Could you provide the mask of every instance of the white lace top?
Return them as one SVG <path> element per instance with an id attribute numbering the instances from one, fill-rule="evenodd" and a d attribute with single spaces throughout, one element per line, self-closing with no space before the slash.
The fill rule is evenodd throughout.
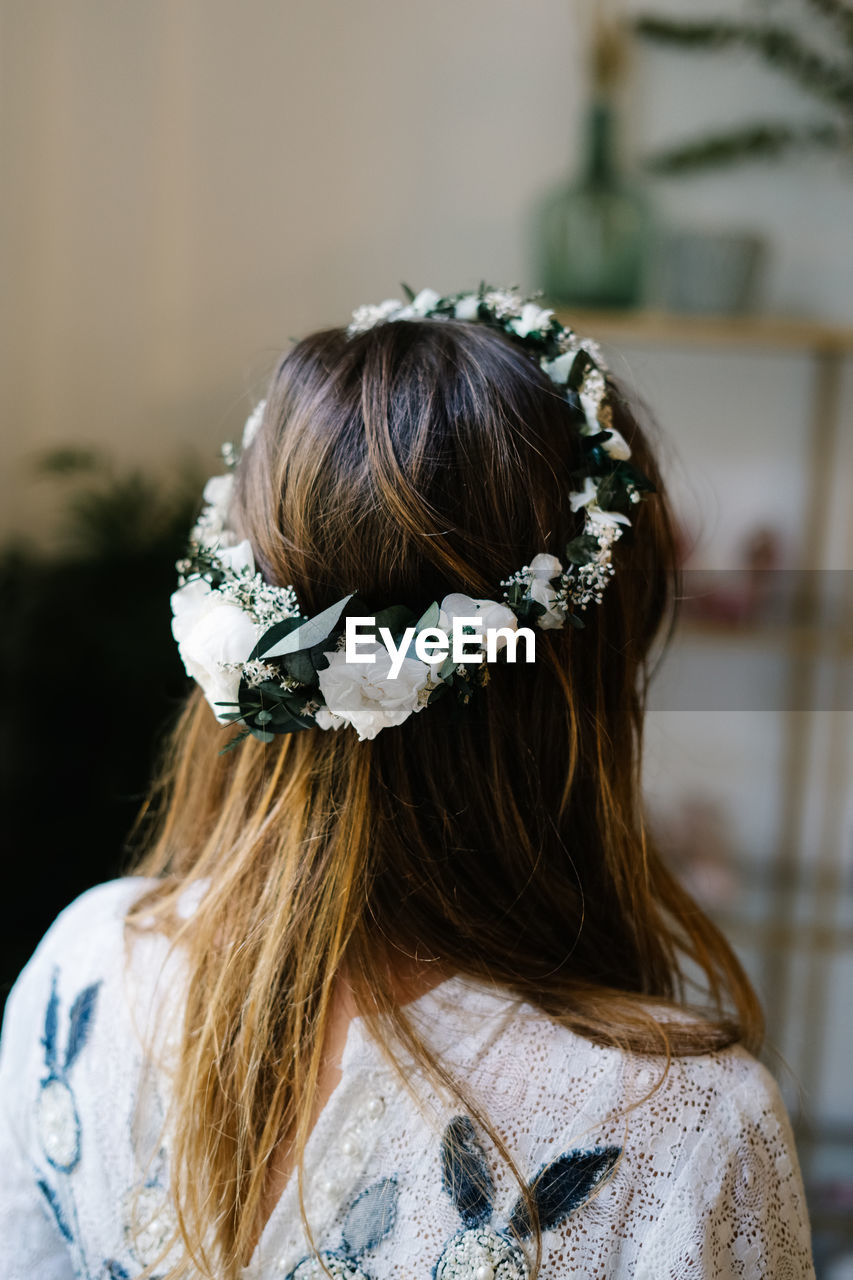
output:
<path id="1" fill-rule="evenodd" d="M 408 1007 L 424 1034 L 476 1093 L 535 1194 L 543 1230 L 542 1276 L 651 1280 L 767 1276 L 777 1280 L 812 1278 L 809 1229 L 790 1126 L 775 1084 L 764 1069 L 742 1049 L 674 1061 L 662 1087 L 629 1112 L 625 1106 L 647 1093 L 656 1076 L 656 1062 L 592 1045 L 514 998 L 466 979 L 451 978 Z M 153 1015 L 168 1034 L 180 1005 L 178 973 L 167 968 L 155 983 L 167 947 L 155 934 L 135 944 L 125 972 L 122 923 L 128 905 L 149 881 L 122 879 L 97 887 L 74 901 L 50 928 L 10 994 L 0 1045 L 0 1275 L 5 1280 L 128 1280 L 157 1255 L 169 1229 L 168 1144 L 160 1139 L 167 1073 L 146 1063 L 139 1040 Z M 340 1081 L 310 1136 L 306 1156 L 306 1206 L 314 1234 L 332 1276 L 360 1280 L 521 1280 L 530 1273 L 529 1224 L 514 1181 L 478 1124 L 421 1087 L 417 1104 L 355 1018 L 348 1033 Z M 293 1175 L 272 1214 L 245 1275 L 246 1280 L 306 1280 L 324 1274 L 307 1255 Z"/>

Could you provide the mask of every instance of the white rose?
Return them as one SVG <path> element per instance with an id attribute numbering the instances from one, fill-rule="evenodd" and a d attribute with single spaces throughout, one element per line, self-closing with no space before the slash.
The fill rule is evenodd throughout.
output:
<path id="1" fill-rule="evenodd" d="M 418 696 L 430 677 L 430 668 L 418 660 L 405 657 L 398 675 L 393 680 L 390 676 L 392 657 L 384 645 L 377 641 L 371 646 L 365 645 L 360 648 L 364 656 L 371 656 L 373 660 L 365 663 L 347 663 L 344 649 L 325 653 L 330 665 L 318 673 L 318 681 L 330 716 L 338 717 L 353 725 L 360 741 L 372 739 L 384 728 L 401 724 L 409 715 L 423 708 Z"/>
<path id="2" fill-rule="evenodd" d="M 239 543 L 229 547 L 220 548 L 217 552 L 217 559 L 227 568 L 236 574 L 240 574 L 243 569 L 248 569 L 253 576 L 255 572 L 255 564 L 251 544 L 248 540 L 244 539 Z"/>
<path id="3" fill-rule="evenodd" d="M 472 321 L 477 319 L 480 302 L 479 296 L 471 294 L 462 298 L 456 303 L 454 311 L 455 318 L 467 321 Z"/>
<path id="4" fill-rule="evenodd" d="M 528 592 L 531 598 L 545 608 L 546 612 L 536 618 L 536 622 L 543 629 L 553 629 L 563 627 L 565 620 L 565 608 L 557 602 L 557 593 L 555 588 L 550 585 L 550 580 L 560 575 L 563 569 L 561 562 L 557 557 L 546 553 L 541 553 L 535 556 L 528 567 L 527 579 L 528 583 Z"/>
<path id="5" fill-rule="evenodd" d="M 511 321 L 509 327 L 520 337 L 526 337 L 529 333 L 542 330 L 549 326 L 553 315 L 553 311 L 542 309 L 534 303 L 528 303 L 523 306 L 519 317 Z"/>
<path id="6" fill-rule="evenodd" d="M 233 535 L 228 529 L 228 514 L 233 493 L 234 477 L 229 473 L 224 475 L 211 477 L 207 482 L 203 491 L 204 505 L 193 533 L 194 537 L 202 544 L 212 546 L 233 543 Z"/>
<path id="7" fill-rule="evenodd" d="M 317 724 L 322 730 L 337 729 L 346 723 L 345 719 L 341 716 L 334 714 L 326 705 L 318 707 L 314 717 Z"/>
<path id="8" fill-rule="evenodd" d="M 441 295 L 433 289 L 422 289 L 413 300 L 411 304 L 411 309 L 416 315 L 423 316 L 434 309 L 435 305 L 440 301 Z"/>
<path id="9" fill-rule="evenodd" d="M 550 361 L 541 361 L 540 365 L 544 372 L 556 383 L 562 385 L 566 383 L 570 373 L 577 353 L 577 349 L 569 351 Z"/>
<path id="10" fill-rule="evenodd" d="M 236 703 L 241 675 L 239 669 L 229 670 L 226 664 L 245 663 L 264 629 L 253 622 L 241 608 L 228 602 L 203 579 L 194 579 L 172 594 L 171 601 L 173 615 L 172 629 L 187 674 L 198 682 L 218 719 L 224 722 L 224 714 L 235 707 L 217 707 L 216 703 Z"/>
<path id="11" fill-rule="evenodd" d="M 233 476 L 230 472 L 223 475 L 210 477 L 206 482 L 203 493 L 204 500 L 224 516 L 227 512 L 227 508 L 230 501 L 233 489 Z"/>
<path id="12" fill-rule="evenodd" d="M 505 605 L 490 599 L 476 599 L 461 593 L 451 593 L 441 601 L 438 627 L 451 635 L 454 618 L 479 616 L 482 620 L 482 648 L 485 652 L 485 631 L 490 629 L 507 628 L 516 631 L 518 624 L 515 614 Z M 506 638 L 502 636 L 498 638 L 497 649 L 506 645 Z"/>
<path id="13" fill-rule="evenodd" d="M 245 424 L 242 437 L 241 447 L 243 451 L 247 450 L 254 439 L 261 424 L 266 406 L 266 401 L 262 400 L 256 407 L 248 418 Z"/>

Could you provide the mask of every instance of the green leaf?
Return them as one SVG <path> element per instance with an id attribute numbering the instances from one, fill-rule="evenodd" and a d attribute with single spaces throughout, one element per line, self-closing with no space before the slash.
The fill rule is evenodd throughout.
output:
<path id="1" fill-rule="evenodd" d="M 441 679 L 445 680 L 455 672 L 456 664 L 451 653 L 439 669 L 438 674 Z"/>
<path id="2" fill-rule="evenodd" d="M 653 483 L 643 472 L 628 461 L 622 459 L 616 467 L 616 474 L 622 479 L 625 484 L 633 484 L 638 490 L 651 493 L 656 491 Z"/>
<path id="3" fill-rule="evenodd" d="M 440 608 L 438 602 L 433 602 L 422 615 L 415 625 L 416 629 L 416 635 L 423 630 L 437 627 L 439 622 Z"/>
<path id="4" fill-rule="evenodd" d="M 290 634 L 304 623 L 306 619 L 300 616 L 286 619 L 270 628 L 262 635 L 258 643 L 252 651 L 249 660 L 255 660 L 261 657 L 265 645 L 271 646 L 281 639 Z"/>
<path id="5" fill-rule="evenodd" d="M 286 655 L 282 662 L 289 676 L 303 684 L 310 685 L 316 681 L 316 672 L 309 652 L 301 651 L 297 653 Z"/>
<path id="6" fill-rule="evenodd" d="M 408 302 L 412 303 L 417 295 L 413 289 L 409 285 L 404 282 L 401 282 L 401 287 L 405 295 Z"/>
<path id="7" fill-rule="evenodd" d="M 523 622 L 533 621 L 546 612 L 545 606 L 539 602 L 528 598 L 520 601 L 518 605 L 513 606 L 513 610 L 518 618 Z"/>
<path id="8" fill-rule="evenodd" d="M 253 727 L 250 727 L 251 734 L 258 740 L 267 744 L 274 741 L 275 734 L 266 730 Z"/>
<path id="9" fill-rule="evenodd" d="M 616 473 L 603 478 L 597 487 L 597 504 L 603 510 L 612 510 L 621 511 L 621 507 L 625 506 L 627 501 L 624 486 L 624 482 Z"/>
<path id="10" fill-rule="evenodd" d="M 255 720 L 256 724 L 261 725 L 269 723 L 273 718 L 273 714 L 270 710 L 262 709 L 256 715 Z"/>
<path id="11" fill-rule="evenodd" d="M 266 638 L 262 638 L 258 648 L 258 656 L 262 658 L 280 657 L 313 647 L 328 637 L 355 593 L 351 593 L 312 618 L 303 622 L 278 642 L 274 642 L 270 647 L 266 647 Z"/>
<path id="12" fill-rule="evenodd" d="M 312 716 L 302 716 L 299 712 L 303 702 L 288 710 L 283 707 L 277 707 L 275 714 L 274 722 L 277 733 L 288 733 L 301 729 L 315 726 L 315 722 Z"/>
<path id="13" fill-rule="evenodd" d="M 404 605 L 392 605 L 374 614 L 374 627 L 377 634 L 379 627 L 386 627 L 395 639 L 414 621 L 414 612 Z"/>
<path id="14" fill-rule="evenodd" d="M 593 366 L 593 362 L 591 358 L 585 350 L 580 349 L 577 353 L 572 365 L 567 381 L 567 385 L 570 390 L 579 390 L 583 383 L 586 373 Z"/>
<path id="15" fill-rule="evenodd" d="M 217 754 L 221 755 L 225 754 L 231 751 L 246 738 L 252 733 L 251 729 L 247 727 L 234 736 Z"/>
<path id="16" fill-rule="evenodd" d="M 568 559 L 573 564 L 580 565 L 588 563 L 599 549 L 598 541 L 593 535 L 585 534 L 577 537 L 567 544 L 565 551 Z"/>
<path id="17" fill-rule="evenodd" d="M 265 698 L 280 701 L 284 698 L 286 691 L 279 683 L 270 680 L 268 681 L 263 681 L 257 688 L 260 693 L 264 695 Z"/>

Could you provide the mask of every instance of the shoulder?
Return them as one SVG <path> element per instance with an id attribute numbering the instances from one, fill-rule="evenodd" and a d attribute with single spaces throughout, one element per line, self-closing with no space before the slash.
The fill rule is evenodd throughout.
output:
<path id="1" fill-rule="evenodd" d="M 790 1276 L 810 1277 L 808 1219 L 792 1133 L 779 1090 L 769 1071 L 741 1046 L 669 1060 L 593 1043 L 531 1005 L 477 984 L 457 983 L 443 989 L 456 1007 L 443 1003 L 440 1041 L 431 1041 L 507 1147 L 536 1200 L 547 1236 L 544 1275 L 563 1274 L 612 1249 L 616 1275 L 701 1277 L 776 1274 L 766 1260 L 794 1259 Z M 499 1185 L 497 1213 L 512 1219 L 516 1185 L 503 1177 L 497 1151 L 489 1137 L 484 1150 Z M 541 1206 L 539 1187 L 548 1192 Z"/>
<path id="2" fill-rule="evenodd" d="M 72 1146 L 79 1129 L 79 1117 L 62 1127 L 46 1121 L 53 1111 L 78 1115 L 69 1102 L 72 1085 L 95 1098 L 104 1092 L 97 1084 L 113 1077 L 117 1062 L 136 1061 L 135 1049 L 130 1047 L 129 1015 L 124 986 L 124 920 L 129 907 L 154 881 L 129 877 L 93 886 L 69 904 L 53 921 L 15 982 L 6 1002 L 0 1038 L 0 1090 L 4 1129 L 21 1151 L 37 1149 L 33 1127 L 38 1118 L 38 1135 L 48 1161 L 58 1169 L 70 1167 Z"/>
<path id="3" fill-rule="evenodd" d="M 61 1052 L 75 1059 L 84 1041 L 92 1038 L 93 1031 L 116 1026 L 116 1013 L 123 990 L 125 951 L 124 919 L 131 905 L 155 882 L 148 878 L 126 877 L 96 885 L 73 900 L 52 922 L 13 985 L 6 1002 L 0 1038 L 0 1077 L 6 1087 L 13 1088 L 13 1076 L 32 1078 L 49 1070 Z"/>
<path id="4" fill-rule="evenodd" d="M 140 877 L 123 877 L 94 886 L 81 894 L 60 912 L 45 933 L 10 991 L 4 1017 L 4 1027 L 24 1015 L 25 1007 L 37 994 L 50 988 L 55 978 L 65 985 L 76 982 L 91 983 L 115 972 L 118 958 L 124 947 L 124 919 L 131 906 L 155 881 Z"/>
<path id="5" fill-rule="evenodd" d="M 766 1067 L 738 1043 L 717 1051 L 667 1059 L 594 1043 L 525 1004 L 508 1023 L 504 1035 L 494 1048 L 496 1059 L 515 1059 L 529 1075 L 528 1094 L 537 1096 L 553 1127 L 570 1133 L 586 1126 L 613 1135 L 624 1132 L 626 1149 L 638 1143 L 670 1179 L 678 1176 L 700 1143 L 707 1144 L 712 1135 L 719 1144 L 737 1146 L 747 1130 L 791 1134 L 788 1119 L 777 1083 Z"/>
<path id="6" fill-rule="evenodd" d="M 71 963 L 84 963 L 91 958 L 96 958 L 120 942 L 125 916 L 130 907 L 155 881 L 148 878 L 127 876 L 98 884 L 84 891 L 60 912 L 43 935 L 23 973 L 61 958 Z"/>
<path id="7" fill-rule="evenodd" d="M 642 1277 L 669 1274 L 696 1276 L 775 1274 L 774 1266 L 790 1265 L 790 1276 L 812 1277 L 809 1221 L 792 1129 L 778 1085 L 766 1067 L 739 1044 L 711 1053 L 663 1059 L 596 1045 L 525 1004 L 512 1015 L 484 1058 L 491 1096 L 498 1104 L 501 1125 L 528 1169 L 575 1167 L 609 1156 L 601 1186 L 592 1178 L 588 1204 L 558 1229 L 555 1248 L 573 1249 L 572 1241 L 599 1233 L 618 1236 L 625 1256 L 635 1257 Z"/>

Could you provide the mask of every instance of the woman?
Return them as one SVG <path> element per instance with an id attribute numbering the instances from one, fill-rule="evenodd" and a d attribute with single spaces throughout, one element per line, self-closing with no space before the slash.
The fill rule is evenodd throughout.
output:
<path id="1" fill-rule="evenodd" d="M 595 348 L 513 293 L 481 291 L 359 309 L 349 327 L 309 336 L 285 356 L 226 476 L 213 479 L 173 596 L 173 629 L 195 690 L 176 729 L 158 790 L 157 821 L 135 874 L 84 893 L 54 923 L 13 990 L 2 1035 L 2 1275 L 424 1278 L 812 1276 L 808 1225 L 790 1127 L 775 1084 L 753 1057 L 761 1032 L 758 1002 L 728 944 L 662 865 L 642 819 L 640 759 L 645 683 L 652 644 L 671 614 L 674 562 L 671 520 L 652 448 Z M 683 971 L 706 986 L 703 1008 L 685 1007 Z"/>

